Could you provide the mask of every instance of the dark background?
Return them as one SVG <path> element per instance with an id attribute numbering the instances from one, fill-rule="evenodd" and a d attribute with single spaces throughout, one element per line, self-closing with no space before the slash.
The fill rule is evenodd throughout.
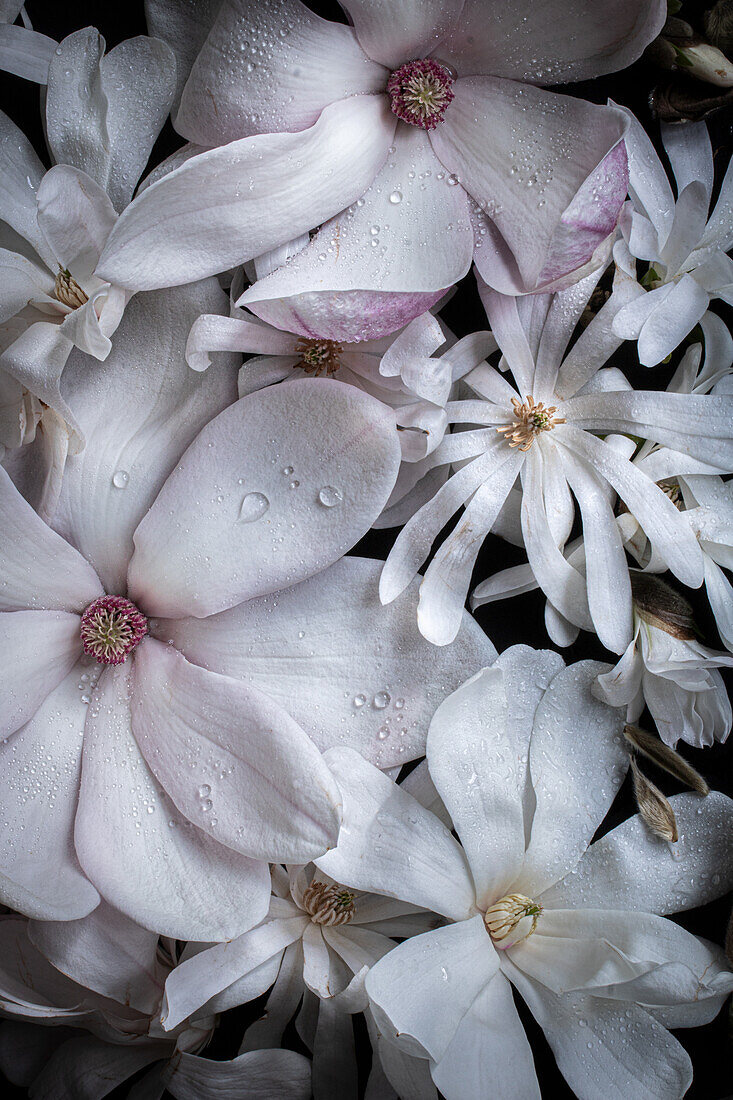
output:
<path id="1" fill-rule="evenodd" d="M 80 0 L 75 4 L 60 4 L 55 0 L 27 0 L 27 9 L 36 30 L 58 40 L 83 27 L 95 26 L 106 39 L 108 50 L 124 39 L 146 33 L 143 0 Z M 716 1020 L 705 1028 L 680 1030 L 675 1033 L 692 1058 L 695 1076 L 687 1100 L 732 1100 L 733 1030 L 727 1004 Z M 540 648 L 551 646 L 544 627 L 544 598 L 537 592 L 481 607 L 475 615 L 499 651 L 520 642 Z M 648 107 L 651 89 L 665 76 L 643 59 L 622 73 L 592 81 L 566 86 L 558 90 L 603 104 L 608 97 L 632 109 L 660 148 L 658 128 Z M 0 107 L 25 132 L 46 164 L 50 165 L 44 141 L 39 93 L 35 85 L 0 72 Z M 543 1097 L 571 1100 L 574 1096 L 562 1077 L 539 1027 L 518 999 L 517 1004 L 533 1048 Z M 733 796 L 733 736 L 728 744 L 697 751 L 679 743 L 684 755 L 703 775 L 711 787 Z M 441 314 L 458 337 L 487 326 L 473 278 L 469 274 Z M 234 1058 L 245 1026 L 261 1013 L 261 1000 L 227 1014 L 205 1054 L 210 1058 Z M 665 389 L 681 354 L 675 352 L 671 363 L 650 370 L 639 366 L 634 344 L 624 345 L 610 362 L 620 367 L 636 388 Z M 674 919 L 691 931 L 722 945 L 730 912 L 730 897 L 678 916 Z M 526 560 L 522 551 L 490 535 L 480 552 L 473 584 L 495 571 Z M 733 131 L 733 106 L 707 119 L 715 153 L 716 185 L 720 183 L 731 152 Z M 691 600 L 704 644 L 723 649 L 703 590 L 684 593 Z M 615 661 L 592 635 L 582 632 L 577 642 L 562 653 L 567 662 L 588 658 Z M 355 549 L 354 553 L 385 559 L 397 532 L 371 531 Z M 628 779 L 599 833 L 605 832 L 637 810 Z M 154 150 L 150 168 L 183 143 L 168 122 Z M 346 21 L 335 0 L 315 1 L 308 5 L 326 18 Z M 645 771 L 668 795 L 683 789 L 674 780 L 649 766 Z M 714 2 L 687 0 L 680 15 L 698 24 L 702 11 Z M 361 1038 L 364 1077 L 369 1071 L 369 1042 L 361 1022 L 356 1020 L 357 1036 Z M 294 1048 L 306 1053 L 292 1026 L 286 1034 Z M 732 324 L 733 312 L 717 302 L 712 307 Z M 26 1091 L 7 1086 L 6 1097 L 27 1097 Z M 654 728 L 648 713 L 639 722 L 647 728 Z M 129 1083 L 109 1096 L 125 1097 Z"/>

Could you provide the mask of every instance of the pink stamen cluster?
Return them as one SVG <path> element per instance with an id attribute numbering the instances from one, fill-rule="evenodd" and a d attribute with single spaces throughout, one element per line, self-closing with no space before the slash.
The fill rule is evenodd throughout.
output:
<path id="1" fill-rule="evenodd" d="M 427 130 L 435 128 L 443 119 L 445 111 L 455 96 L 452 90 L 454 78 L 441 64 L 429 58 L 408 62 L 392 73 L 387 84 L 387 91 L 391 99 L 391 108 L 394 114 L 403 121 Z"/>
<path id="2" fill-rule="evenodd" d="M 107 595 L 96 600 L 86 608 L 81 617 L 80 632 L 84 652 L 102 664 L 117 665 L 123 663 L 147 633 L 148 623 L 146 618 L 131 601 L 119 596 Z"/>

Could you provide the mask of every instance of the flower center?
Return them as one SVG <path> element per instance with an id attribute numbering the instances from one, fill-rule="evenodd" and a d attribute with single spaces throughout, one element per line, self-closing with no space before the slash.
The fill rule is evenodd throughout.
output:
<path id="1" fill-rule="evenodd" d="M 565 418 L 553 416 L 558 406 L 545 407 L 542 402 L 536 403 L 531 395 L 527 395 L 525 403 L 521 403 L 517 398 L 511 398 L 514 409 L 515 422 L 510 425 L 497 427 L 497 432 L 506 434 L 510 447 L 518 447 L 522 451 L 528 451 L 532 445 L 536 436 L 543 432 L 549 431 L 557 425 L 565 422 Z"/>
<path id="2" fill-rule="evenodd" d="M 88 296 L 71 274 L 69 270 L 60 268 L 54 282 L 54 294 L 58 301 L 74 310 L 85 304 L 88 300 Z"/>
<path id="3" fill-rule="evenodd" d="M 338 885 L 331 885 L 321 882 L 313 882 L 303 893 L 303 907 L 310 916 L 314 923 L 324 925 L 339 925 L 351 922 L 355 914 L 355 901 L 356 895 L 350 891 Z"/>
<path id="4" fill-rule="evenodd" d="M 297 343 L 297 351 L 300 356 L 300 361 L 296 366 L 301 368 L 308 374 L 318 376 L 325 373 L 329 377 L 336 373 L 340 365 L 339 357 L 343 351 L 342 345 L 334 341 L 309 339 L 304 338 Z"/>
<path id="5" fill-rule="evenodd" d="M 431 59 L 409 61 L 392 73 L 387 84 L 387 91 L 391 99 L 391 109 L 397 117 L 408 123 L 427 130 L 435 128 L 443 119 L 445 111 L 455 96 L 452 90 L 454 78 L 444 66 Z"/>
<path id="6" fill-rule="evenodd" d="M 684 502 L 680 488 L 676 482 L 668 481 L 661 481 L 656 483 L 662 491 L 680 511 L 684 511 Z"/>
<path id="7" fill-rule="evenodd" d="M 101 664 L 117 665 L 123 663 L 146 634 L 148 629 L 148 623 L 146 618 L 131 601 L 119 596 L 107 595 L 96 600 L 86 608 L 81 617 L 80 633 L 84 652 L 95 659 Z"/>
<path id="8" fill-rule="evenodd" d="M 485 911 L 484 918 L 487 930 L 498 949 L 505 950 L 530 936 L 536 930 L 538 919 L 543 911 L 543 907 L 526 896 L 519 894 L 511 894 L 505 896 Z"/>

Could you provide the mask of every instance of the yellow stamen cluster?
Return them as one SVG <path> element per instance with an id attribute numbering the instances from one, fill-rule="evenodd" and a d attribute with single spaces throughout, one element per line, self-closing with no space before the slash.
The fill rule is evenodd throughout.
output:
<path id="1" fill-rule="evenodd" d="M 88 300 L 88 296 L 71 274 L 68 269 L 60 269 L 55 279 L 54 288 L 54 294 L 58 301 L 74 310 L 84 305 Z"/>
<path id="2" fill-rule="evenodd" d="M 514 409 L 515 422 L 510 425 L 497 427 L 497 432 L 505 434 L 509 442 L 510 447 L 518 447 L 522 451 L 529 451 L 535 439 L 540 433 L 549 431 L 559 424 L 565 423 L 565 418 L 553 416 L 558 406 L 545 407 L 542 402 L 536 403 L 531 395 L 527 395 L 526 401 L 522 404 L 518 398 L 511 398 Z"/>
<path id="3" fill-rule="evenodd" d="M 484 915 L 484 921 L 493 941 L 499 949 L 506 949 L 534 934 L 539 917 L 543 911 L 542 906 L 522 894 L 510 894 L 502 898 L 487 909 Z"/>
<path id="4" fill-rule="evenodd" d="M 303 907 L 310 916 L 314 923 L 328 926 L 345 924 L 351 922 L 355 914 L 355 894 L 338 885 L 331 885 L 321 882 L 314 882 L 304 891 L 302 901 Z"/>

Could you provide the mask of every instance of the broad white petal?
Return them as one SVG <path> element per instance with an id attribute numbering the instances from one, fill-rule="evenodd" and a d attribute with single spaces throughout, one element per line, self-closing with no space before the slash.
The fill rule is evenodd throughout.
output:
<path id="1" fill-rule="evenodd" d="M 28 242 L 50 268 L 55 271 L 54 257 L 37 223 L 36 191 L 45 173 L 45 168 L 25 135 L 6 115 L 0 112 L 0 140 L 2 144 L 2 157 L 0 161 L 0 219 L 8 224 L 23 240 Z"/>
<path id="2" fill-rule="evenodd" d="M 594 661 L 582 661 L 568 667 L 554 677 L 536 710 L 530 749 L 529 769 L 536 802 L 529 841 L 521 873 L 514 883 L 514 890 L 533 898 L 566 874 L 578 862 L 608 810 L 625 776 L 628 766 L 628 755 L 622 739 L 624 713 L 593 698 L 591 689 L 596 677 L 606 666 Z"/>
<path id="3" fill-rule="evenodd" d="M 136 654 L 131 708 L 133 733 L 154 775 L 183 815 L 218 842 L 256 859 L 303 864 L 336 844 L 340 819 L 338 790 L 313 743 L 284 710 L 255 689 L 187 662 L 176 650 L 153 639 L 146 639 Z"/>
<path id="4" fill-rule="evenodd" d="M 44 700 L 64 679 L 82 655 L 79 616 L 65 611 L 33 611 L 0 612 L 0 662 L 3 674 L 0 684 L 0 739 L 5 739 L 31 719 Z"/>
<path id="5" fill-rule="evenodd" d="M 629 109 L 619 104 L 613 104 L 626 115 L 629 127 L 624 138 L 629 160 L 629 190 L 635 205 L 640 206 L 653 223 L 663 241 L 674 216 L 674 197 L 665 170 L 647 133 Z"/>
<path id="6" fill-rule="evenodd" d="M 146 22 L 151 35 L 167 43 L 173 51 L 176 59 L 176 89 L 175 102 L 177 103 L 195 60 L 203 45 L 220 6 L 220 0 L 146 0 L 145 5 Z"/>
<path id="7" fill-rule="evenodd" d="M 143 191 L 120 217 L 98 266 L 98 277 L 133 291 L 185 283 L 244 262 L 320 224 L 358 199 L 372 182 L 386 156 L 394 133 L 394 117 L 381 96 L 356 96 L 326 107 L 315 124 L 303 132 L 256 135 L 197 155 Z"/>
<path id="8" fill-rule="evenodd" d="M 710 296 L 691 275 L 685 275 L 672 288 L 670 292 L 660 303 L 645 322 L 638 339 L 639 361 L 645 366 L 655 366 L 675 350 L 706 312 L 710 301 Z"/>
<path id="9" fill-rule="evenodd" d="M 474 887 L 463 851 L 444 825 L 405 791 L 350 749 L 332 749 L 324 756 L 337 780 L 343 799 L 343 823 L 337 847 L 314 862 L 333 879 L 355 888 L 398 898 L 459 920 L 470 914 L 474 899 Z"/>
<path id="10" fill-rule="evenodd" d="M 311 1094 L 310 1063 L 304 1056 L 289 1050 L 262 1050 L 245 1053 L 230 1061 L 215 1061 L 181 1051 L 166 1087 L 177 1100 L 308 1100 Z"/>
<path id="11" fill-rule="evenodd" d="M 668 123 L 662 123 L 661 130 L 663 144 L 673 171 L 679 195 L 691 181 L 699 181 L 703 183 L 708 205 L 711 197 L 714 173 L 712 147 L 706 124 L 702 121 L 684 126 L 675 126 Z"/>
<path id="12" fill-rule="evenodd" d="M 113 206 L 105 191 L 84 172 L 64 164 L 58 164 L 46 174 L 38 187 L 38 224 L 52 249 L 60 268 L 68 269 L 81 284 L 92 275 L 108 237 L 117 219 Z"/>
<path id="13" fill-rule="evenodd" d="M 54 54 L 57 45 L 55 40 L 30 29 L 3 22 L 0 26 L 0 68 L 24 79 L 31 80 L 41 85 L 46 85 L 50 61 Z"/>
<path id="14" fill-rule="evenodd" d="M 81 865 L 108 902 L 142 926 L 177 939 L 210 940 L 229 939 L 247 930 L 263 918 L 269 905 L 270 880 L 266 864 L 253 861 L 215 842 L 181 816 L 150 773 L 131 732 L 130 700 L 132 688 L 132 670 L 128 664 L 106 670 L 96 687 L 85 725 L 81 790 L 75 828 L 75 844 Z"/>
<path id="15" fill-rule="evenodd" d="M 421 57 L 433 50 L 458 21 L 463 5 L 462 0 L 386 0 L 345 0 L 344 7 L 354 26 L 359 43 L 367 54 L 390 69 L 395 69 L 410 58 Z"/>
<path id="16" fill-rule="evenodd" d="M 301 379 L 250 394 L 219 415 L 198 436 L 164 486 L 155 503 L 135 532 L 135 552 L 129 566 L 130 595 L 152 614 L 204 616 L 303 580 L 337 560 L 366 532 L 389 498 L 401 457 L 393 410 L 355 388 L 332 380 Z M 291 490 L 291 469 L 299 485 Z"/>

